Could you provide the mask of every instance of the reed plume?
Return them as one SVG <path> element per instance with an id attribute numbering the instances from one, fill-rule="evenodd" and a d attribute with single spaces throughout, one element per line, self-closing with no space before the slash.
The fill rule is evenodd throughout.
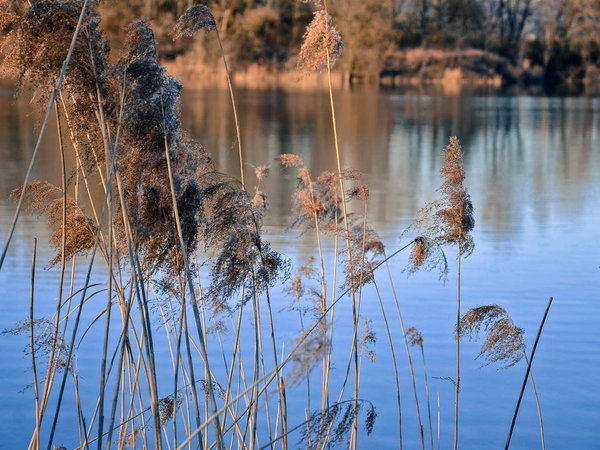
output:
<path id="1" fill-rule="evenodd" d="M 348 287 L 353 286 L 357 288 L 373 281 L 375 268 L 379 263 L 383 261 L 385 248 L 376 231 L 351 214 L 348 215 L 349 229 L 349 236 L 351 260 L 345 260 L 342 264 L 345 277 L 342 287 Z"/>
<path id="2" fill-rule="evenodd" d="M 179 106 L 181 86 L 177 80 L 167 75 L 159 62 L 153 33 L 148 22 L 142 19 L 131 23 L 128 31 L 126 55 L 121 58 L 114 69 L 127 89 L 126 101 L 123 107 L 123 124 L 121 128 L 121 151 L 118 158 L 119 168 L 123 181 L 127 211 L 135 236 L 135 241 L 146 265 L 152 272 L 164 263 L 177 273 L 183 269 L 182 257 L 178 235 L 173 223 L 173 204 L 171 200 L 165 152 L 165 140 L 168 146 L 172 167 L 176 201 L 186 250 L 189 255 L 197 248 L 198 230 L 202 217 L 202 191 L 196 178 L 213 170 L 211 159 L 203 148 L 185 134 L 181 128 Z"/>
<path id="3" fill-rule="evenodd" d="M 305 446 L 310 449 L 315 449 L 323 448 L 319 444 L 328 441 L 330 446 L 348 446 L 351 436 L 353 424 L 361 412 L 366 408 L 364 426 L 368 436 L 372 433 L 376 422 L 377 414 L 375 406 L 368 400 L 359 399 L 356 403 L 352 400 L 335 403 L 322 410 L 312 413 L 308 420 L 308 425 L 307 429 L 303 429 L 301 437 L 298 443 L 299 446 Z M 309 436 L 314 437 L 312 440 L 307 439 Z"/>
<path id="4" fill-rule="evenodd" d="M 271 249 L 269 244 L 260 237 L 262 210 L 256 208 L 249 193 L 233 180 L 220 174 L 213 173 L 200 179 L 205 219 L 200 228 L 206 247 L 218 252 L 212 267 L 212 285 L 210 294 L 227 299 L 244 286 L 248 288 L 247 292 L 261 292 L 273 284 L 278 277 L 287 278 L 289 271 L 289 263 L 278 253 Z"/>
<path id="5" fill-rule="evenodd" d="M 47 222 L 51 230 L 50 243 L 58 250 L 58 254 L 53 257 L 48 265 L 53 266 L 61 261 L 62 252 L 63 218 L 62 214 L 63 202 L 63 190 L 47 182 L 35 181 L 30 183 L 26 194 L 24 206 L 27 212 L 47 215 Z M 97 229 L 92 220 L 88 218 L 74 200 L 68 196 L 66 206 L 66 238 L 64 251 L 66 259 L 71 259 L 74 255 L 85 253 L 92 249 L 95 243 Z M 17 188 L 11 194 L 11 198 L 17 199 L 21 196 L 22 188 Z"/>
<path id="6" fill-rule="evenodd" d="M 58 350 L 60 357 L 47 361 L 52 364 L 51 373 L 59 373 L 65 369 L 72 373 L 74 370 L 74 365 L 72 359 L 68 361 L 63 356 L 68 353 L 68 345 L 61 336 L 55 339 L 55 327 L 53 322 L 44 318 L 23 320 L 17 324 L 12 328 L 3 330 L 0 335 L 6 335 L 15 336 L 27 334 L 34 332 L 33 345 L 29 344 L 25 347 L 23 351 L 25 355 L 29 356 L 34 354 L 36 359 L 45 358 L 49 359 L 53 347 Z M 45 378 L 37 380 L 44 382 Z"/>
<path id="7" fill-rule="evenodd" d="M 438 200 L 430 203 L 420 210 L 414 224 L 408 229 L 415 229 L 421 238 L 415 239 L 411 256 L 412 273 L 421 266 L 429 259 L 428 265 L 433 264 L 443 268 L 445 263 L 440 264 L 441 257 L 431 252 L 434 246 L 456 245 L 458 252 L 457 297 L 457 308 L 456 329 L 460 337 L 460 279 L 462 258 L 470 255 L 474 249 L 474 241 L 470 233 L 474 227 L 474 209 L 469 195 L 464 185 L 465 174 L 462 149 L 457 137 L 451 137 L 449 143 L 442 154 L 445 163 L 440 172 L 444 181 L 439 189 L 442 197 Z M 458 447 L 458 406 L 460 383 L 460 339 L 456 339 L 456 373 L 455 406 L 454 450 Z M 448 270 L 443 269 L 442 274 Z"/>
<path id="8" fill-rule="evenodd" d="M 376 334 L 372 327 L 372 322 L 365 319 L 363 323 L 363 329 L 361 337 L 359 344 L 359 350 L 363 356 L 370 360 L 371 362 L 375 362 L 376 358 L 376 354 L 374 348 L 377 341 Z"/>
<path id="9" fill-rule="evenodd" d="M 446 281 L 448 274 L 448 265 L 445 253 L 442 247 L 433 240 L 425 236 L 417 236 L 414 240 L 411 246 L 411 252 L 409 256 L 409 262 L 408 266 L 405 270 L 411 275 L 422 269 L 428 271 L 437 270 L 440 280 Z"/>
<path id="10" fill-rule="evenodd" d="M 497 305 L 487 305 L 473 308 L 463 315 L 460 322 L 460 338 L 467 337 L 471 340 L 476 339 L 483 329 L 485 338 L 476 359 L 483 357 L 486 361 L 485 365 L 500 362 L 504 369 L 514 366 L 524 357 L 524 345 L 522 341 L 523 329 L 516 326 L 505 309 Z"/>
<path id="11" fill-rule="evenodd" d="M 185 36 L 192 37 L 196 35 L 201 29 L 208 33 L 217 29 L 216 21 L 210 9 L 203 5 L 195 5 L 187 10 L 178 20 L 175 26 L 173 33 L 175 39 L 179 39 Z"/>
<path id="12" fill-rule="evenodd" d="M 161 426 L 164 426 L 168 420 L 170 420 L 177 411 L 183 401 L 180 395 L 171 395 L 161 399 L 159 402 L 159 406 L 160 420 Z"/>
<path id="13" fill-rule="evenodd" d="M 33 91 L 33 101 L 41 113 L 46 108 L 60 73 L 81 12 L 82 1 L 47 0 L 32 0 L 28 2 L 0 2 L 0 12 L 5 18 L 10 18 L 9 23 L 0 28 L 1 41 L 0 52 L 4 58 L 0 70 L 0 74 L 16 80 L 16 96 L 24 86 Z M 98 86 L 105 95 L 104 87 L 105 77 L 108 70 L 107 60 L 110 46 L 99 26 L 100 17 L 91 5 L 86 11 L 82 25 L 82 30 L 77 39 L 61 92 L 67 100 L 66 105 L 69 109 L 70 128 L 77 140 L 81 155 L 89 169 L 95 163 L 92 152 L 97 151 L 98 157 L 102 158 L 102 137 L 99 129 L 89 125 L 96 122 L 95 113 L 97 102 L 96 91 Z"/>
<path id="14" fill-rule="evenodd" d="M 336 232 L 340 231 L 340 221 L 343 214 L 341 208 L 341 199 L 338 181 L 338 174 L 330 171 L 324 171 L 314 181 L 309 170 L 300 156 L 293 154 L 284 154 L 279 157 L 282 168 L 296 167 L 298 171 L 296 186 L 293 197 L 293 210 L 294 214 L 290 227 L 300 227 L 303 233 L 318 226 L 323 231 Z M 356 182 L 360 179 L 360 175 L 356 170 L 348 169 L 343 171 L 341 175 L 344 180 L 351 182 Z"/>
<path id="15" fill-rule="evenodd" d="M 465 176 L 462 149 L 457 137 L 451 137 L 449 143 L 442 154 L 445 163 L 440 172 L 444 180 L 439 190 L 442 198 L 426 205 L 418 213 L 414 223 L 407 229 L 416 231 L 418 236 L 415 240 L 411 259 L 412 273 L 428 263 L 439 265 L 439 256 L 434 251 L 435 246 L 457 245 L 463 258 L 468 256 L 474 251 L 474 242 L 470 233 L 474 227 L 474 209 L 470 197 L 464 185 Z M 445 267 L 445 262 L 440 265 Z"/>
<path id="16" fill-rule="evenodd" d="M 314 13 L 314 17 L 312 21 L 307 27 L 298 58 L 297 66 L 299 70 L 305 74 L 315 71 L 321 71 L 329 67 L 333 67 L 337 59 L 341 54 L 343 47 L 343 42 L 340 34 L 333 24 L 331 16 L 324 10 L 319 10 Z"/>

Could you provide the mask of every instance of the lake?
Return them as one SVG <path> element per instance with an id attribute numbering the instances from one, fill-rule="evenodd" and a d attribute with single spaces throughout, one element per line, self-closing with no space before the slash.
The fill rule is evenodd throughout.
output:
<path id="1" fill-rule="evenodd" d="M 379 234 L 389 254 L 411 241 L 403 233 L 423 205 L 439 197 L 441 154 L 450 136 L 458 136 L 463 146 L 467 188 L 475 208 L 474 251 L 461 265 L 462 312 L 479 305 L 499 304 L 524 331 L 523 338 L 530 353 L 548 298 L 554 298 L 532 365 L 543 416 L 547 449 L 599 449 L 600 399 L 600 260 L 598 232 L 600 217 L 600 100 L 587 98 L 481 97 L 434 97 L 362 90 L 335 92 L 342 167 L 358 169 L 370 191 L 367 220 Z M 269 207 L 262 230 L 273 247 L 291 261 L 293 274 L 310 256 L 318 256 L 314 233 L 290 228 L 296 170 L 280 168 L 277 158 L 282 153 L 300 154 L 313 175 L 336 168 L 328 95 L 314 92 L 240 91 L 237 96 L 245 163 L 272 166 L 264 187 Z M 444 285 L 433 271 L 406 276 L 407 250 L 389 261 L 405 326 L 415 326 L 423 334 L 431 400 L 434 441 L 436 437 L 439 392 L 441 448 L 451 448 L 453 436 L 454 386 L 446 377 L 454 377 L 457 264 L 454 248 L 448 248 L 449 278 Z M 460 448 L 498 448 L 504 445 L 526 368 L 524 360 L 507 370 L 476 358 L 482 340 L 461 344 Z M 32 238 L 39 238 L 35 317 L 49 317 L 55 306 L 58 286 L 57 268 L 45 269 L 53 254 L 44 217 L 22 215 L 0 278 L 0 330 L 12 329 L 29 315 Z M 389 344 L 376 292 L 369 284 L 362 291 L 361 319 L 369 320 L 377 338 L 375 362 L 362 359 L 359 398 L 371 401 L 378 413 L 372 435 L 359 434 L 359 448 L 396 448 L 399 440 L 395 380 Z M 0 334 L 0 448 L 24 448 L 36 423 L 30 357 L 24 352 L 29 336 Z M 14 101 L 6 90 L 0 97 L 0 243 L 4 242 L 16 204 L 8 199 L 10 191 L 21 184 L 35 143 L 37 118 L 26 101 Z M 211 152 L 218 170 L 237 177 L 240 171 L 228 93 L 220 91 L 184 92 L 182 111 L 184 127 Z M 412 450 L 420 445 L 410 373 L 387 271 L 380 269 L 376 279 L 389 321 L 398 363 L 404 446 Z M 97 396 L 104 319 L 91 326 L 75 355 L 85 413 L 91 415 Z M 348 296 L 336 306 L 333 368 L 331 378 L 331 396 L 336 398 L 346 372 L 352 339 L 352 304 Z M 289 280 L 278 284 L 271 294 L 278 348 L 290 349 L 300 329 L 298 314 L 287 310 Z M 528 383 L 511 443 L 513 449 L 541 448 L 536 402 Z M 54 128 L 47 136 L 32 178 L 61 183 Z M 74 396 L 68 388 L 55 443 L 71 448 L 79 444 L 73 412 Z M 288 389 L 289 426 L 302 422 L 306 406 L 306 389 L 304 384 Z M 427 446 L 429 430 L 421 354 L 413 347 L 412 355 Z M 167 343 L 157 342 L 157 362 L 165 368 L 158 391 L 168 396 L 173 383 L 168 375 L 171 362 Z M 84 310 L 81 335 L 107 303 L 104 292 Z M 251 373 L 253 353 L 250 313 L 246 314 L 242 352 L 248 356 L 246 370 Z M 221 374 L 224 370 L 217 339 L 211 336 L 209 355 Z M 331 238 L 324 241 L 327 277 L 331 278 L 334 244 Z M 75 286 L 82 286 L 87 266 L 84 257 L 79 259 L 75 270 Z M 320 370 L 311 378 L 314 405 L 319 405 Z M 99 259 L 93 280 L 102 282 L 105 269 Z M 164 338 L 159 315 L 155 310 L 156 335 Z M 352 371 L 344 399 L 352 398 Z M 256 183 L 248 164 L 248 189 Z M 232 332 L 224 336 L 225 349 L 232 340 Z M 270 347 L 270 336 L 265 330 L 264 345 Z M 47 436 L 50 419 L 46 419 L 43 436 Z M 290 443 L 297 443 L 299 432 L 290 437 Z M 265 427 L 260 427 L 261 441 L 265 441 Z M 313 323 L 309 313 L 304 322 Z"/>

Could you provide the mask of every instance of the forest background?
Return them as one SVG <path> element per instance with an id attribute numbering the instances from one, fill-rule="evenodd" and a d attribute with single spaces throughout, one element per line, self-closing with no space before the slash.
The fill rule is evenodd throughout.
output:
<path id="1" fill-rule="evenodd" d="M 330 3 L 329 9 L 344 40 L 344 51 L 337 67 L 337 84 L 404 85 L 483 85 L 495 88 L 523 89 L 549 94 L 598 94 L 600 83 L 600 0 L 338 0 Z M 306 25 L 312 20 L 311 3 L 294 0 L 105 0 L 100 2 L 104 27 L 115 43 L 121 40 L 130 21 L 143 15 L 150 19 L 157 34 L 160 54 L 170 71 L 181 78 L 185 85 L 201 87 L 222 81 L 218 47 L 202 41 L 215 38 L 210 35 L 194 40 L 175 41 L 171 34 L 176 19 L 192 4 L 204 4 L 210 7 L 217 20 L 223 43 L 238 84 L 257 87 L 285 84 L 287 80 L 297 81 L 296 58 Z"/>

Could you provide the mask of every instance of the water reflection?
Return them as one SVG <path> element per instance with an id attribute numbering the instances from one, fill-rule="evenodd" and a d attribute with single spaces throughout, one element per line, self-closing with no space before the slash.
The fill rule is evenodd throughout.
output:
<path id="1" fill-rule="evenodd" d="M 530 345 L 548 294 L 556 298 L 535 365 L 549 441 L 560 448 L 589 448 L 597 442 L 592 432 L 600 395 L 589 375 L 600 365 L 600 346 L 596 330 L 600 312 L 596 301 L 599 284 L 596 248 L 600 184 L 600 101 L 593 99 L 504 98 L 403 96 L 387 93 L 362 91 L 335 93 L 343 165 L 361 170 L 370 189 L 369 218 L 387 245 L 394 248 L 401 232 L 424 203 L 436 198 L 441 162 L 440 153 L 451 135 L 458 135 L 464 147 L 467 184 L 476 208 L 476 252 L 465 264 L 465 308 L 486 302 L 500 303 L 526 331 L 525 339 Z M 315 252 L 314 236 L 288 231 L 296 172 L 279 168 L 276 159 L 282 153 L 300 154 L 314 174 L 336 168 L 328 97 L 324 94 L 242 91 L 237 94 L 245 161 L 254 165 L 273 164 L 266 188 L 270 206 L 265 225 L 275 248 L 299 263 Z M 452 375 L 454 350 L 452 331 L 454 285 L 442 286 L 434 275 L 422 274 L 405 282 L 400 261 L 393 261 L 392 270 L 402 284 L 402 306 L 407 324 L 417 326 L 424 335 L 433 377 Z M 478 363 L 470 360 L 478 346 L 465 344 L 464 419 L 464 448 L 477 448 L 503 442 L 505 417 L 521 382 L 521 371 L 477 371 Z M 22 182 L 35 141 L 36 118 L 26 101 L 15 102 L 8 94 L 0 96 L 0 243 L 3 239 L 16 205 L 6 199 L 10 191 Z M 182 108 L 185 128 L 212 152 L 218 170 L 238 177 L 239 167 L 231 109 L 226 91 L 185 92 Z M 32 237 L 46 243 L 47 230 L 43 219 L 25 215 L 20 222 L 7 263 L 0 274 L 1 300 L 10 292 L 15 301 L 5 301 L 0 329 L 11 327 L 26 315 Z M 381 414 L 379 445 L 393 446 L 396 422 L 394 406 L 389 407 L 389 393 L 379 387 L 393 384 L 383 325 L 377 307 L 365 300 L 364 314 L 373 321 L 380 338 L 377 365 L 365 365 L 360 394 L 374 401 Z M 26 359 L 15 361 L 12 340 L 0 339 L 0 380 L 8 403 L 21 405 L 17 415 L 0 408 L 0 422 L 21 437 L 28 435 L 32 410 L 17 393 L 24 383 L 12 375 L 17 365 L 23 374 L 30 368 Z M 55 128 L 50 128 L 32 178 L 60 183 Z M 451 442 L 451 410 L 453 391 L 447 382 L 432 379 L 432 392 L 439 391 L 442 404 L 442 442 Z M 520 418 L 523 448 L 539 446 L 535 407 L 528 397 Z M 342 309 L 336 326 L 340 349 L 348 347 L 350 314 Z M 40 298 L 55 297 L 55 274 L 40 270 Z M 409 410 L 406 418 L 407 448 L 419 445 Z M 297 324 L 277 318 L 281 340 L 289 339 Z M 92 351 L 80 370 L 89 370 L 89 380 L 98 374 Z M 407 371 L 400 374 L 403 399 L 412 396 Z M 288 301 L 280 291 L 272 296 L 280 308 Z M 244 166 L 250 187 L 255 181 L 250 166 Z M 41 248 L 40 261 L 47 261 L 50 252 Z M 491 409 L 480 401 L 484 398 L 495 407 Z M 347 361 L 339 360 L 340 374 Z M 390 292 L 383 292 L 384 300 L 391 298 Z"/>
<path id="2" fill-rule="evenodd" d="M 335 96 L 343 165 L 361 170 L 372 191 L 371 217 L 384 231 L 396 227 L 397 222 L 414 214 L 423 203 L 435 197 L 435 190 L 439 183 L 440 153 L 451 135 L 458 135 L 464 147 L 468 186 L 475 201 L 480 223 L 502 234 L 510 234 L 518 230 L 523 211 L 532 209 L 539 226 L 544 227 L 551 210 L 570 215 L 579 214 L 585 206 L 586 196 L 593 191 L 598 178 L 598 154 L 592 150 L 598 147 L 599 103 L 593 99 L 502 98 L 400 96 L 374 92 L 340 93 Z M 276 164 L 275 158 L 282 153 L 296 153 L 302 156 L 313 173 L 336 168 L 328 96 L 319 93 L 247 92 L 238 94 L 245 161 L 254 164 Z M 185 94 L 183 106 L 185 126 L 214 154 L 218 169 L 232 174 L 239 174 L 239 165 L 233 142 L 234 130 L 226 92 L 197 92 Z M 271 209 L 270 224 L 285 227 L 293 185 L 292 177 L 275 168 L 268 183 Z"/>

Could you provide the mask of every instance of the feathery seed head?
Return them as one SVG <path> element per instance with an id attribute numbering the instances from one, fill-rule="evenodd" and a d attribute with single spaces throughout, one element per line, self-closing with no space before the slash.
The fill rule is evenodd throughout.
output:
<path id="1" fill-rule="evenodd" d="M 306 74 L 313 71 L 320 71 L 327 68 L 328 58 L 330 68 L 333 67 L 337 59 L 341 54 L 343 47 L 343 42 L 340 34 L 337 29 L 333 26 L 331 16 L 322 10 L 314 12 L 314 19 L 308 26 L 304 35 L 304 40 L 299 53 L 297 67 Z"/>
<path id="2" fill-rule="evenodd" d="M 473 252 L 474 246 L 473 236 L 469 233 L 474 229 L 474 209 L 471 199 L 464 186 L 464 170 L 462 149 L 457 138 L 453 136 L 442 154 L 445 164 L 440 171 L 444 180 L 439 190 L 442 194 L 440 199 L 428 204 L 419 211 L 414 222 L 405 232 L 416 230 L 419 236 L 414 242 L 410 260 L 412 265 L 408 272 L 413 273 L 429 259 L 429 268 L 441 267 L 442 279 L 447 272 L 445 257 L 439 245 L 457 245 L 464 257 L 468 256 Z"/>
<path id="3" fill-rule="evenodd" d="M 250 165 L 253 169 L 258 182 L 262 182 L 269 175 L 270 169 L 270 165 L 264 165 L 258 166 Z"/>
<path id="4" fill-rule="evenodd" d="M 305 165 L 301 157 L 297 155 L 293 154 L 282 154 L 279 158 L 280 160 L 280 164 L 284 167 L 293 167 Z"/>
<path id="5" fill-rule="evenodd" d="M 406 269 L 410 276 L 422 268 L 428 271 L 437 269 L 439 274 L 439 279 L 445 281 L 448 274 L 448 266 L 446 257 L 442 247 L 433 240 L 425 236 L 418 236 L 413 242 L 409 259 L 409 263 Z"/>
<path id="6" fill-rule="evenodd" d="M 359 343 L 359 349 L 362 355 L 368 359 L 372 362 L 375 362 L 376 358 L 376 354 L 374 349 L 377 339 L 376 335 L 372 328 L 372 322 L 365 319 L 363 325 L 363 330 L 360 342 Z"/>
<path id="7" fill-rule="evenodd" d="M 485 365 L 500 361 L 504 364 L 501 368 L 508 368 L 519 362 L 524 357 L 524 345 L 521 337 L 524 330 L 516 326 L 506 310 L 497 305 L 486 305 L 471 309 L 461 318 L 459 324 L 460 338 L 467 336 L 472 340 L 478 336 L 483 327 L 485 334 L 485 340 L 476 359 L 483 356 L 486 361 Z"/>
<path id="8" fill-rule="evenodd" d="M 196 5 L 189 8 L 178 20 L 174 28 L 174 35 L 175 39 L 179 39 L 185 36 L 192 37 L 197 34 L 197 32 L 204 29 L 207 33 L 216 30 L 216 21 L 211 11 L 207 6 L 201 5 Z"/>
<path id="9" fill-rule="evenodd" d="M 414 327 L 410 327 L 406 332 L 409 343 L 414 346 L 415 345 L 421 347 L 423 346 L 423 337 L 421 333 Z"/>
<path id="10" fill-rule="evenodd" d="M 359 186 L 357 186 L 350 190 L 349 193 L 349 197 L 352 199 L 356 199 L 364 201 L 368 200 L 369 195 L 369 191 L 367 187 L 363 185 Z"/>
<path id="11" fill-rule="evenodd" d="M 63 193 L 62 189 L 47 182 L 33 181 L 28 186 L 24 201 L 25 209 L 32 213 L 47 214 L 47 222 L 51 229 L 50 243 L 58 250 L 58 254 L 50 261 L 50 266 L 54 266 L 61 261 L 62 236 L 63 232 Z M 92 221 L 86 217 L 83 211 L 70 196 L 67 196 L 66 211 L 66 238 L 64 251 L 66 261 L 77 254 L 85 253 L 94 247 L 96 239 L 96 228 Z M 21 196 L 22 188 L 17 188 L 11 194 L 11 198 L 16 200 Z"/>

